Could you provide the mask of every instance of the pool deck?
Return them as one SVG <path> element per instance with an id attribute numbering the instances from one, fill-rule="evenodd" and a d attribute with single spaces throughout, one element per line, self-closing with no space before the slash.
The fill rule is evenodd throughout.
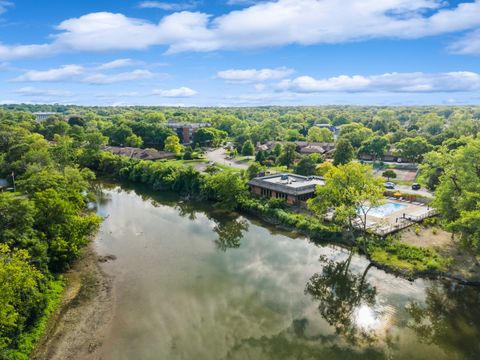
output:
<path id="1" fill-rule="evenodd" d="M 436 215 L 435 210 L 425 205 L 418 203 L 414 203 L 403 201 L 395 200 L 388 198 L 386 202 L 396 203 L 401 204 L 406 206 L 398 209 L 389 213 L 384 216 L 379 216 L 367 214 L 367 227 L 368 231 L 381 236 L 385 236 L 410 226 L 426 218 Z M 364 228 L 360 220 L 355 224 L 359 228 Z"/>

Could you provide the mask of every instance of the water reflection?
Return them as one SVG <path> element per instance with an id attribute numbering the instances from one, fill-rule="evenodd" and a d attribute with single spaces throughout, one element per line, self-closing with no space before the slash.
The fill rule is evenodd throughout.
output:
<path id="1" fill-rule="evenodd" d="M 244 232 L 248 231 L 248 222 L 244 219 L 240 218 L 238 219 L 231 219 L 218 222 L 215 226 L 213 230 L 219 237 L 215 240 L 215 244 L 219 250 L 224 251 L 224 253 L 227 249 L 240 248 L 240 242 L 243 237 Z"/>
<path id="2" fill-rule="evenodd" d="M 306 286 L 305 292 L 318 302 L 318 309 L 323 318 L 335 329 L 336 333 L 344 336 L 347 341 L 353 344 L 361 342 L 372 342 L 375 337 L 375 328 L 379 321 L 373 308 L 375 304 L 376 288 L 366 281 L 366 276 L 372 264 L 367 266 L 362 274 L 356 274 L 349 270 L 353 253 L 352 250 L 345 261 L 335 261 L 323 256 L 319 258 L 323 265 L 322 273 L 313 274 Z"/>
<path id="3" fill-rule="evenodd" d="M 412 301 L 406 308 L 411 317 L 408 326 L 415 331 L 421 342 L 438 345 L 452 358 L 471 359 L 478 359 L 480 352 L 480 340 L 478 336 L 480 332 L 480 292 L 474 287 L 464 286 L 449 282 L 442 284 L 435 283 L 426 290 L 426 297 L 424 305 Z"/>

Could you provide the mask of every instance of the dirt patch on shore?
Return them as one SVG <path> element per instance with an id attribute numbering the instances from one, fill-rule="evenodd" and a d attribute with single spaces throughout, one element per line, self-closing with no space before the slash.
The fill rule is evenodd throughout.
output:
<path id="1" fill-rule="evenodd" d="M 112 278 L 105 274 L 100 267 L 99 259 L 91 244 L 82 251 L 81 256 L 70 271 L 65 274 L 67 286 L 60 307 L 51 318 L 45 332 L 36 349 L 30 358 L 38 360 L 67 359 L 100 359 L 100 348 L 111 321 L 114 307 L 113 283 Z"/>
<path id="2" fill-rule="evenodd" d="M 480 281 L 480 258 L 463 249 L 457 238 L 452 237 L 452 233 L 443 230 L 439 228 L 426 227 L 422 227 L 417 236 L 413 226 L 400 233 L 400 238 L 403 243 L 419 247 L 426 247 L 435 249 L 442 255 L 451 259 L 452 261 L 449 272 L 453 276 L 470 281 Z"/>
<path id="3" fill-rule="evenodd" d="M 451 245 L 453 240 L 452 239 L 451 233 L 438 228 L 422 227 L 418 235 L 415 232 L 415 225 L 408 228 L 401 232 L 401 241 L 406 244 L 415 246 L 420 247 L 429 247 L 437 249 L 441 249 L 447 247 Z"/>

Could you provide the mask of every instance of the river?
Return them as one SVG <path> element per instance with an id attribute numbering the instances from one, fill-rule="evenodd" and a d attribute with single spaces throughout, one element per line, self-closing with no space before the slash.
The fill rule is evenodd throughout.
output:
<path id="1" fill-rule="evenodd" d="M 292 233 L 280 231 L 254 219 L 220 211 L 207 204 L 195 204 L 181 201 L 173 195 L 156 194 L 143 189 L 104 184 L 97 205 L 98 213 L 105 218 L 94 244 L 99 255 L 116 255 L 116 260 L 103 264 L 105 271 L 114 277 L 115 300 L 113 319 L 101 350 L 106 359 L 436 359 L 480 359 L 480 289 L 436 281 L 418 280 L 410 282 L 371 267 L 364 257 L 349 254 L 348 250 L 326 244 L 320 245 Z"/>

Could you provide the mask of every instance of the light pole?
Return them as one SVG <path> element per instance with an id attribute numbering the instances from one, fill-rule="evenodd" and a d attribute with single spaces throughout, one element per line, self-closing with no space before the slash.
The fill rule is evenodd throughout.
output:
<path id="1" fill-rule="evenodd" d="M 12 175 L 13 189 L 15 193 L 16 191 L 15 178 L 14 171 L 12 171 Z"/>

